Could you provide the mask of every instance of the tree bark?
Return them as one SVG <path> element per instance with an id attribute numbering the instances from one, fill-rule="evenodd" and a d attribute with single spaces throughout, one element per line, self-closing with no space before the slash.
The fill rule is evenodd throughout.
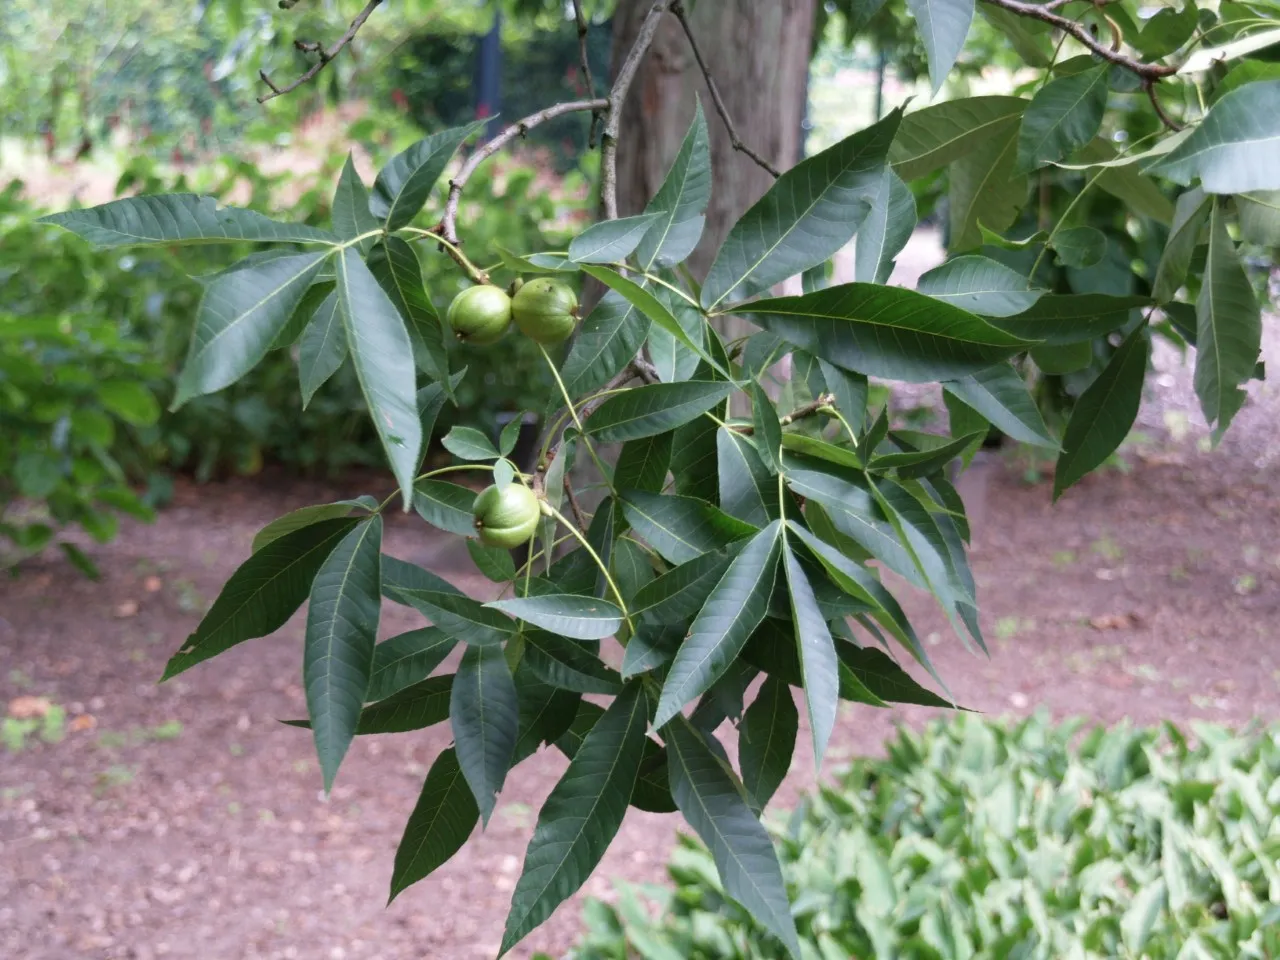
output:
<path id="1" fill-rule="evenodd" d="M 695 97 L 700 100 L 709 128 L 714 184 L 702 240 L 688 263 L 695 275 L 704 276 L 730 226 L 765 192 L 774 178 L 745 155 L 734 150 L 677 18 L 667 13 L 639 71 L 623 109 L 618 148 L 618 194 L 620 215 L 638 214 L 660 186 L 693 117 Z M 782 171 L 800 159 L 815 0 L 697 0 L 687 14 L 699 46 L 741 139 Z M 618 0 L 613 29 L 614 71 L 629 49 L 652 0 Z"/>

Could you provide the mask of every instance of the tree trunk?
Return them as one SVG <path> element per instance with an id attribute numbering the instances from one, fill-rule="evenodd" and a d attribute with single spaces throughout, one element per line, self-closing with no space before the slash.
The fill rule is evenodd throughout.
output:
<path id="1" fill-rule="evenodd" d="M 695 95 L 701 102 L 709 127 L 713 172 L 713 188 L 702 241 L 688 262 L 695 275 L 704 276 L 729 228 L 772 184 L 772 176 L 733 148 L 678 20 L 667 14 L 637 75 L 623 109 L 618 148 L 618 193 L 620 215 L 638 214 L 659 187 L 693 118 Z M 688 16 L 699 46 L 741 139 L 782 171 L 800 159 L 815 0 L 697 0 Z M 652 0 L 618 0 L 613 29 L 614 71 L 630 47 Z"/>

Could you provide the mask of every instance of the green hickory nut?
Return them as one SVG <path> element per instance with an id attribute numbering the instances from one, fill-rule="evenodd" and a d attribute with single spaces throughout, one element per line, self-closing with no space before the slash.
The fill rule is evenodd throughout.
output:
<path id="1" fill-rule="evenodd" d="M 488 284 L 478 284 L 460 292 L 449 306 L 446 317 L 447 322 L 460 341 L 483 345 L 495 342 L 506 332 L 512 318 L 512 302 L 508 294 L 499 287 Z"/>
<path id="2" fill-rule="evenodd" d="M 552 278 L 541 277 L 522 284 L 512 299 L 512 314 L 517 326 L 526 336 L 542 344 L 554 344 L 562 342 L 573 333 L 578 319 L 578 300 L 572 288 L 565 284 Z"/>
<path id="3" fill-rule="evenodd" d="M 512 549 L 529 542 L 537 528 L 542 513 L 538 497 L 527 487 L 518 483 L 509 483 L 500 488 L 496 485 L 489 486 L 477 496 L 473 506 L 474 525 L 482 542 L 489 546 Z"/>

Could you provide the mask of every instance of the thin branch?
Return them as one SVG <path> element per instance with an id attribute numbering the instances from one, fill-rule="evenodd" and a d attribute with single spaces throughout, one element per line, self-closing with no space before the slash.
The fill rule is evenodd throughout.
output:
<path id="1" fill-rule="evenodd" d="M 574 10 L 578 39 L 581 67 L 588 97 L 595 98 L 595 85 L 590 66 L 588 48 L 588 23 L 583 12 L 581 0 L 573 0 Z M 600 111 L 593 111 L 589 130 L 588 149 L 595 147 L 596 125 L 600 118 Z"/>
<path id="2" fill-rule="evenodd" d="M 259 70 L 260 77 L 269 88 L 271 92 L 256 99 L 260 104 L 290 92 L 312 79 L 349 44 L 375 9 L 381 4 L 382 0 L 368 0 L 367 4 L 351 23 L 341 38 L 330 48 L 326 50 L 318 44 L 303 43 L 295 44 L 300 50 L 317 52 L 319 58 L 305 73 L 291 83 L 283 87 L 277 86 L 264 71 Z"/>
<path id="3" fill-rule="evenodd" d="M 674 0 L 657 0 L 651 7 L 641 24 L 634 44 L 619 69 L 607 101 L 608 114 L 602 136 L 602 160 L 601 191 L 606 220 L 618 218 L 617 193 L 617 142 L 623 104 L 640 63 L 652 42 L 662 17 Z"/>
<path id="4" fill-rule="evenodd" d="M 671 6 L 671 10 L 681 24 L 695 59 L 703 75 L 716 109 L 728 131 L 733 149 L 743 153 L 775 178 L 781 175 L 776 168 L 741 140 L 708 66 L 703 57 L 687 18 L 682 2 L 675 0 Z"/>
<path id="5" fill-rule="evenodd" d="M 806 418 L 820 412 L 825 408 L 830 407 L 836 402 L 833 395 L 824 393 L 812 401 L 801 406 L 781 417 L 779 421 L 781 426 L 786 426 L 798 420 Z M 733 428 L 736 432 L 749 435 L 754 433 L 754 424 L 741 424 Z"/>
<path id="6" fill-rule="evenodd" d="M 637 377 L 648 384 L 654 384 L 662 381 L 655 366 L 638 353 L 632 362 Z"/>
<path id="7" fill-rule="evenodd" d="M 631 380 L 636 378 L 647 379 L 642 366 L 648 367 L 656 379 L 656 370 L 638 356 L 605 384 L 593 399 L 587 401 L 577 412 L 580 419 L 585 419 L 617 389 Z M 543 473 L 553 461 L 563 441 L 563 436 L 554 443 L 549 445 L 535 468 L 539 474 Z"/>
<path id="8" fill-rule="evenodd" d="M 457 245 L 456 220 L 462 191 L 468 180 L 482 163 L 515 138 L 522 137 L 532 128 L 563 114 L 582 111 L 597 111 L 609 108 L 609 101 L 605 99 L 588 99 L 555 104 L 513 123 L 472 153 L 454 178 L 449 181 L 449 190 L 444 214 L 439 227 L 439 233 L 451 244 Z"/>
<path id="9" fill-rule="evenodd" d="M 1163 124 L 1174 133 L 1184 130 L 1184 125 L 1172 119 L 1159 101 L 1154 82 L 1150 80 L 1145 80 L 1143 86 L 1156 114 Z"/>
<path id="10" fill-rule="evenodd" d="M 585 532 L 589 529 L 589 524 L 579 502 L 571 481 L 567 477 L 564 486 L 564 491 L 572 512 L 581 530 Z"/>
<path id="11" fill-rule="evenodd" d="M 1043 5 L 1013 0 L 985 0 L 990 3 L 1017 15 L 1040 20 L 1051 25 L 1068 34 L 1102 59 L 1125 68 L 1147 81 L 1155 81 L 1176 73 L 1176 67 L 1141 62 L 1123 54 L 1093 36 L 1087 28 L 1069 19 L 1052 12 L 1050 3 Z"/>

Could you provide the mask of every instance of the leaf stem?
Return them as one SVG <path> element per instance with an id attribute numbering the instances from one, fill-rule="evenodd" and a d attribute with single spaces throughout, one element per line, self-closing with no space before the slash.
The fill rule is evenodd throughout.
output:
<path id="1" fill-rule="evenodd" d="M 578 540 L 594 561 L 601 572 L 618 603 L 631 634 L 634 635 L 634 628 L 627 605 L 606 565 L 584 535 L 558 510 L 543 500 L 544 508 Z"/>
<path id="2" fill-rule="evenodd" d="M 448 240 L 439 232 L 418 228 L 406 227 L 402 229 L 415 235 L 422 239 L 429 239 L 438 243 L 476 284 L 487 284 L 491 283 L 488 273 L 478 267 L 464 254 L 459 245 Z"/>
<path id="3" fill-rule="evenodd" d="M 586 434 L 576 408 L 571 398 L 556 366 L 543 345 L 539 343 L 539 349 L 552 374 L 576 426 L 580 437 L 611 492 L 617 496 L 611 478 L 589 438 Z"/>
<path id="4" fill-rule="evenodd" d="M 677 286 L 651 273 L 643 271 L 639 274 L 646 279 L 658 284 L 668 289 L 679 296 L 692 306 L 700 310 L 700 306 L 698 301 Z"/>

